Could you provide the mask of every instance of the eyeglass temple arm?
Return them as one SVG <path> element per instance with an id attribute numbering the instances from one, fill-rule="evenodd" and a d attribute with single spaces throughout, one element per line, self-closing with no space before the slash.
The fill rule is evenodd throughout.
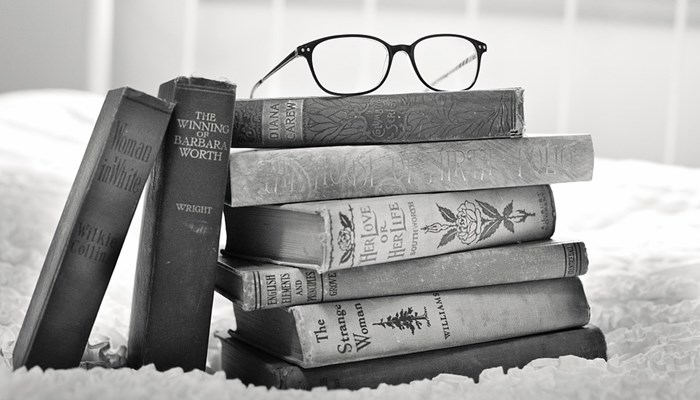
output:
<path id="1" fill-rule="evenodd" d="M 477 54 L 473 54 L 468 57 L 460 62 L 454 67 L 430 83 L 430 86 L 433 86 L 438 83 L 450 76 L 450 75 L 468 64 L 473 61 L 477 58 Z"/>
<path id="2" fill-rule="evenodd" d="M 299 55 L 296 49 L 287 56 L 275 67 L 254 85 L 251 91 L 250 96 L 251 100 L 253 98 L 255 90 L 266 80 L 272 75 L 278 71 L 295 58 Z"/>

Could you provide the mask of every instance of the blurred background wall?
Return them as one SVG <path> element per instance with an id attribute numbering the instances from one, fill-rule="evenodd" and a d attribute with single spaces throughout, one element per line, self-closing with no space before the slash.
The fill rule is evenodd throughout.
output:
<path id="1" fill-rule="evenodd" d="M 98 92 L 125 85 L 156 94 L 159 83 L 181 74 L 226 78 L 238 85 L 238 98 L 247 98 L 252 85 L 298 45 L 322 36 L 338 33 L 370 33 L 395 44 L 410 43 L 425 34 L 443 32 L 461 33 L 489 44 L 476 89 L 519 86 L 525 89 L 526 133 L 592 133 L 598 157 L 629 158 L 700 167 L 700 0 L 231 0 L 0 0 L 0 92 L 48 88 L 68 88 Z M 320 95 L 303 60 L 295 60 L 262 86 L 256 96 Z M 403 54 L 394 63 L 383 93 L 424 90 Z"/>

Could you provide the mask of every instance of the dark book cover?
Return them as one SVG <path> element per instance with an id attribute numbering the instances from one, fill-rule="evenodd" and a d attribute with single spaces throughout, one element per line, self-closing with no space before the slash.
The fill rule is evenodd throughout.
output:
<path id="1" fill-rule="evenodd" d="M 301 368 L 248 345 L 232 332 L 229 337 L 221 337 L 222 347 L 222 368 L 229 379 L 239 379 L 245 384 L 283 389 L 311 389 L 315 387 L 326 387 L 330 389 L 346 389 L 375 388 L 381 384 L 396 385 L 422 379 L 430 379 L 444 373 L 467 376 L 477 381 L 481 372 L 489 368 L 502 367 L 504 371 L 514 368 L 522 368 L 531 361 L 540 358 L 554 358 L 570 355 L 588 359 L 607 358 L 605 337 L 598 327 L 590 325 L 585 327 L 527 336 L 478 344 L 377 359 L 339 364 L 315 368 Z"/>
<path id="2" fill-rule="evenodd" d="M 48 251 L 13 352 L 13 367 L 70 368 L 78 366 L 136 208 L 161 143 L 173 109 L 173 104 L 129 88 L 120 88 L 108 92 L 85 152 Z"/>
<path id="3" fill-rule="evenodd" d="M 245 99 L 239 101 L 236 107 L 232 147 L 305 147 L 335 145 L 398 143 L 517 137 L 522 136 L 524 128 L 523 88 L 436 92 L 398 94 L 374 94 L 358 96 L 328 96 L 297 98 Z"/>
<path id="4" fill-rule="evenodd" d="M 128 366 L 136 367 L 152 363 L 161 371 L 179 366 L 185 370 L 205 369 L 223 203 L 227 179 L 227 170 L 235 97 L 235 84 L 201 78 L 180 77 L 160 85 L 160 97 L 177 103 L 149 184 L 144 211 L 138 256 L 129 333 Z"/>

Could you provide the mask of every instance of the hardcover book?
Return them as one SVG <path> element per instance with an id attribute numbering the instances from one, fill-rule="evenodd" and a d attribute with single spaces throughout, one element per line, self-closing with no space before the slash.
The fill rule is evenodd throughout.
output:
<path id="1" fill-rule="evenodd" d="M 432 192 L 442 192 L 569 182 L 591 180 L 593 170 L 593 147 L 590 135 L 585 134 L 573 135 L 531 135 L 514 139 L 491 139 L 352 146 L 334 146 L 288 149 L 232 150 L 230 158 L 230 186 L 236 189 L 231 191 L 226 203 L 233 207 L 336 199 Z"/>
<path id="2" fill-rule="evenodd" d="M 174 104 L 127 87 L 108 91 L 49 248 L 34 292 L 16 342 L 13 355 L 13 367 L 72 368 L 79 364 L 138 202 L 170 118 Z"/>
<path id="3" fill-rule="evenodd" d="M 244 312 L 234 304 L 237 334 L 246 341 L 293 364 L 306 368 L 365 360 L 480 343 L 583 326 L 589 322 L 589 307 L 579 278 L 573 277 L 462 289 L 303 305 Z"/>
<path id="4" fill-rule="evenodd" d="M 311 269 L 323 272 L 429 256 L 523 241 L 548 238 L 553 234 L 555 226 L 555 210 L 551 188 L 547 185 L 501 188 L 458 192 L 417 194 L 253 207 L 224 207 L 227 234 L 225 254 Z"/>
<path id="5" fill-rule="evenodd" d="M 451 92 L 432 92 L 405 94 L 376 94 L 360 96 L 259 99 L 244 99 L 237 102 L 233 132 L 233 147 L 305 147 L 335 145 L 422 142 L 523 136 L 523 90 L 519 88 L 508 89 L 459 91 Z"/>
<path id="6" fill-rule="evenodd" d="M 206 361 L 223 202 L 226 187 L 228 158 L 235 97 L 235 84 L 201 78 L 180 77 L 160 85 L 159 96 L 177 103 L 147 192 L 138 255 L 129 334 L 128 364 L 132 367 L 153 363 L 159 371 L 181 366 L 185 370 L 204 369 Z"/>
<path id="7" fill-rule="evenodd" d="M 381 384 L 396 385 L 424 379 L 430 379 L 444 373 L 467 376 L 478 382 L 480 373 L 489 368 L 502 367 L 504 372 L 512 368 L 522 368 L 531 361 L 540 358 L 555 358 L 570 355 L 588 359 L 607 358 L 607 347 L 603 333 L 595 326 L 589 325 L 584 327 L 513 338 L 477 344 L 376 359 L 339 364 L 315 368 L 302 368 L 259 350 L 245 343 L 232 332 L 220 338 L 222 345 L 222 368 L 229 379 L 240 379 L 244 384 L 285 389 L 302 389 L 309 390 L 315 387 L 326 387 L 330 389 L 346 389 L 375 388 Z"/>
<path id="8" fill-rule="evenodd" d="M 245 311 L 294 305 L 432 291 L 436 291 L 584 275 L 587 271 L 588 260 L 584 243 L 575 241 L 542 240 L 459 252 L 417 259 L 407 259 L 375 266 L 360 266 L 321 274 L 313 270 L 251 261 L 220 255 L 218 264 L 216 284 L 216 290 Z"/>

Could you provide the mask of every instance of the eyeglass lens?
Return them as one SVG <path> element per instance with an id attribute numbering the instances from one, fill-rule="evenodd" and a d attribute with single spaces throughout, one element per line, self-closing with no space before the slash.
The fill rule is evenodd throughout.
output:
<path id="1" fill-rule="evenodd" d="M 414 47 L 414 59 L 417 71 L 427 85 L 438 90 L 462 90 L 472 86 L 476 78 L 478 71 L 477 49 L 471 42 L 462 38 L 449 36 L 436 36 L 419 41 Z"/>
<path id="2" fill-rule="evenodd" d="M 319 43 L 313 50 L 312 57 L 313 68 L 319 83 L 327 90 L 338 93 L 355 93 L 373 89 L 380 85 L 387 73 L 389 57 L 388 49 L 383 43 L 369 38 L 359 37 L 339 37 Z"/>
<path id="3" fill-rule="evenodd" d="M 349 36 L 330 39 L 317 44 L 312 53 L 313 69 L 319 84 L 328 91 L 345 94 L 357 93 L 372 90 L 378 87 L 386 76 L 389 65 L 389 49 L 381 42 L 370 38 Z M 426 38 L 417 42 L 414 49 L 415 66 L 419 75 L 427 85 L 437 90 L 461 90 L 471 87 L 475 81 L 478 70 L 477 50 L 471 42 L 463 38 L 451 36 L 436 36 Z"/>

